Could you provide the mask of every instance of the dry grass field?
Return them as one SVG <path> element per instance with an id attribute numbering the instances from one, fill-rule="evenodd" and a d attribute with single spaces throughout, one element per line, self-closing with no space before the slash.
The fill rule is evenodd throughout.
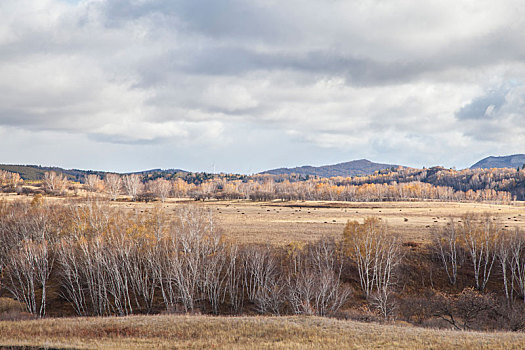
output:
<path id="1" fill-rule="evenodd" d="M 362 221 L 365 217 L 376 216 L 386 221 L 392 233 L 399 234 L 405 242 L 425 243 L 429 242 L 431 227 L 436 224 L 445 224 L 451 217 L 458 218 L 467 213 L 487 213 L 499 219 L 502 224 L 509 228 L 518 227 L 525 228 L 525 202 L 514 202 L 509 205 L 472 202 L 438 202 L 426 201 L 404 202 L 377 202 L 291 201 L 254 202 L 242 200 L 230 201 L 198 201 L 179 199 L 169 199 L 164 203 L 157 202 L 151 203 L 131 202 L 123 199 L 111 204 L 132 210 L 145 211 L 150 210 L 155 206 L 161 206 L 170 212 L 183 203 L 189 203 L 210 208 L 216 215 L 226 236 L 236 242 L 283 245 L 296 241 L 314 241 L 323 236 L 340 237 L 348 219 Z M 33 197 L 10 195 L 0 195 L 0 199 L 12 200 L 20 198 L 29 200 Z M 49 201 L 64 201 L 59 197 L 45 197 Z"/>
<path id="2" fill-rule="evenodd" d="M 458 218 L 467 213 L 488 213 L 498 218 L 502 224 L 509 228 L 516 227 L 525 228 L 525 202 L 516 202 L 510 205 L 483 203 L 435 202 L 342 202 L 296 201 L 283 202 L 217 201 L 196 202 L 192 201 L 170 200 L 164 203 L 147 203 L 118 202 L 114 205 L 123 206 L 131 210 L 150 210 L 156 205 L 161 205 L 169 211 L 182 203 L 190 203 L 211 208 L 219 220 L 226 236 L 236 242 L 284 245 L 296 241 L 314 241 L 323 236 L 340 237 L 348 219 L 361 221 L 368 216 L 376 216 L 386 221 L 392 233 L 399 234 L 405 242 L 429 243 L 431 226 L 438 224 L 445 224 L 451 217 Z"/>
<path id="3" fill-rule="evenodd" d="M 434 330 L 402 326 L 370 324 L 315 317 L 220 317 L 198 316 L 162 316 L 138 316 L 118 318 L 87 318 L 51 319 L 10 322 L 6 321 L 0 322 L 0 344 L 6 346 L 22 345 L 59 348 L 116 349 L 165 349 L 170 348 L 207 349 L 380 349 L 523 349 L 525 342 L 525 333 L 483 333 Z"/>
<path id="4" fill-rule="evenodd" d="M 368 203 L 338 202 L 282 202 L 260 203 L 241 201 L 237 202 L 207 202 L 202 204 L 210 207 L 216 212 L 227 235 L 241 242 L 260 243 L 285 244 L 295 241 L 312 241 L 324 236 L 340 236 L 348 219 L 362 221 L 367 216 L 376 216 L 387 222 L 392 232 L 401 235 L 404 241 L 411 241 L 419 243 L 429 242 L 429 228 L 438 223 L 446 223 L 451 216 L 458 217 L 467 213 L 482 213 L 487 212 L 499 218 L 503 224 L 512 227 L 517 226 L 525 228 L 525 207 L 522 202 L 511 205 L 498 205 L 481 203 L 419 202 L 390 202 Z"/>

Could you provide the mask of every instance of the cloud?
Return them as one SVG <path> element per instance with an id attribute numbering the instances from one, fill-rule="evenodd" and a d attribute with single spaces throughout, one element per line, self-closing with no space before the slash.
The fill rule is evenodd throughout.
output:
<path id="1" fill-rule="evenodd" d="M 423 165 L 439 164 L 466 166 L 485 154 L 522 152 L 525 67 L 525 17 L 519 0 L 462 2 L 433 0 L 419 3 L 407 0 L 385 1 L 256 0 L 252 1 L 85 0 L 81 1 L 43 0 L 21 0 L 0 3 L 0 130 L 18 130 L 21 140 L 37 134 L 74 135 L 84 147 L 107 147 L 113 150 L 115 162 L 126 168 L 132 157 L 118 157 L 124 149 L 189 152 L 188 167 L 220 159 L 233 170 L 247 169 L 226 159 L 232 155 L 249 158 L 248 152 L 260 155 L 254 169 L 295 164 L 301 148 L 314 158 L 307 163 L 325 164 L 327 159 L 338 161 L 367 157 L 379 161 Z M 65 149 L 59 158 L 78 162 L 73 153 Z M 178 167 L 169 157 L 158 166 Z M 53 164 L 53 157 L 42 152 L 41 156 Z"/>
<path id="2" fill-rule="evenodd" d="M 475 98 L 469 103 L 461 108 L 456 114 L 462 128 L 467 136 L 478 142 L 485 142 L 496 143 L 500 145 L 504 145 L 523 146 L 523 140 L 522 136 L 525 131 L 525 87 L 523 83 L 519 83 L 514 80 L 503 85 L 488 91 L 484 94 Z"/>

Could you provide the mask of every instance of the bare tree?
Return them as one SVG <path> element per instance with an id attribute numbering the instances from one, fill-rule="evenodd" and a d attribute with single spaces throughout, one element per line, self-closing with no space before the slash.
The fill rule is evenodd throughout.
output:
<path id="1" fill-rule="evenodd" d="M 520 230 L 516 230 L 511 247 L 511 260 L 510 264 L 511 274 L 511 283 L 512 287 L 511 292 L 512 294 L 515 289 L 518 294 L 523 300 L 525 303 L 525 259 L 524 255 L 525 251 L 525 238 L 523 234 Z"/>
<path id="2" fill-rule="evenodd" d="M 169 195 L 172 187 L 171 183 L 167 180 L 163 178 L 159 178 L 157 179 L 149 182 L 148 185 L 150 188 L 151 192 L 163 202 L 165 201 L 165 200 Z"/>
<path id="3" fill-rule="evenodd" d="M 136 198 L 141 192 L 143 188 L 143 184 L 139 175 L 137 174 L 131 174 L 123 176 L 122 180 L 124 188 L 128 196 L 130 196 L 132 200 L 135 200 Z"/>
<path id="4" fill-rule="evenodd" d="M 283 284 L 279 263 L 270 246 L 262 247 L 252 246 L 246 248 L 243 252 L 243 283 L 249 300 L 254 303 L 260 313 L 272 312 L 275 314 L 280 314 L 280 309 L 284 301 Z"/>
<path id="5" fill-rule="evenodd" d="M 347 254 L 356 263 L 359 275 L 361 288 L 368 299 L 373 292 L 384 293 L 392 287 L 395 283 L 395 273 L 397 268 L 401 261 L 402 257 L 400 244 L 396 236 L 388 233 L 386 225 L 382 223 L 378 218 L 365 218 L 363 225 L 356 222 L 348 222 L 345 228 L 344 237 Z"/>
<path id="6" fill-rule="evenodd" d="M 15 188 L 23 181 L 18 173 L 10 172 L 6 172 L 5 180 L 7 184 L 14 188 Z M 1 184 L 1 180 L 0 182 Z"/>
<path id="7" fill-rule="evenodd" d="M 121 176 L 117 174 L 110 173 L 105 175 L 104 181 L 105 187 L 112 200 L 116 200 L 116 199 L 120 193 L 122 185 L 122 181 Z"/>
<path id="8" fill-rule="evenodd" d="M 226 274 L 226 285 L 223 297 L 223 303 L 227 296 L 228 297 L 232 311 L 236 313 L 240 313 L 243 307 L 244 301 L 243 279 L 242 256 L 237 245 L 231 245 L 228 250 L 228 258 Z"/>
<path id="9" fill-rule="evenodd" d="M 27 204 L 16 204 L 6 208 L 11 212 L 0 220 L 0 247 L 5 265 L 3 275 L 5 282 L 5 288 L 18 300 L 24 303 L 29 313 L 43 317 L 46 312 L 46 306 L 48 283 L 54 261 L 54 257 L 51 251 L 52 242 L 49 230 L 51 229 L 49 207 L 34 208 Z"/>
<path id="10" fill-rule="evenodd" d="M 463 261 L 463 249 L 461 246 L 460 238 L 457 231 L 456 223 L 451 218 L 447 225 L 433 228 L 432 232 L 434 247 L 438 255 L 448 277 L 450 284 L 456 285 L 457 279 L 458 267 Z"/>
<path id="11" fill-rule="evenodd" d="M 312 314 L 324 316 L 329 315 L 333 315 L 346 302 L 352 291 L 347 287 L 342 285 L 340 280 L 342 269 L 342 253 L 333 240 L 325 238 L 299 251 L 292 254 L 291 271 L 288 277 L 287 288 L 287 298 L 295 314 Z"/>
<path id="12" fill-rule="evenodd" d="M 53 263 L 49 250 L 47 242 L 45 241 L 39 243 L 31 240 L 24 240 L 20 245 L 19 250 L 12 251 L 8 258 L 8 267 L 5 272 L 8 281 L 6 287 L 16 299 L 24 303 L 28 311 L 33 314 L 43 317 L 46 311 L 47 289 L 47 284 Z M 38 290 L 40 290 L 40 298 L 38 298 Z"/>
<path id="13" fill-rule="evenodd" d="M 98 175 L 94 174 L 90 174 L 85 177 L 85 185 L 88 191 L 93 192 L 95 192 L 102 191 L 104 187 L 104 184 Z"/>
<path id="14" fill-rule="evenodd" d="M 503 279 L 503 284 L 505 296 L 507 300 L 511 300 L 511 296 L 510 283 L 508 273 L 509 269 L 513 269 L 512 262 L 512 251 L 514 246 L 520 246 L 519 237 L 519 232 L 517 229 L 516 232 L 512 234 L 502 234 L 496 243 L 496 254 L 499 261 Z"/>
<path id="15" fill-rule="evenodd" d="M 45 189 L 51 193 L 56 194 L 61 194 L 65 191 L 67 184 L 67 178 L 63 174 L 52 171 L 50 172 L 45 172 L 43 181 Z"/>
<path id="16" fill-rule="evenodd" d="M 490 216 L 486 215 L 482 217 L 471 215 L 466 215 L 462 217 L 462 223 L 460 227 L 460 233 L 466 249 L 470 256 L 474 272 L 475 281 L 475 285 L 478 290 L 483 291 L 490 277 L 493 266 L 497 256 L 496 242 L 497 242 L 501 233 L 501 229 L 497 223 Z"/>

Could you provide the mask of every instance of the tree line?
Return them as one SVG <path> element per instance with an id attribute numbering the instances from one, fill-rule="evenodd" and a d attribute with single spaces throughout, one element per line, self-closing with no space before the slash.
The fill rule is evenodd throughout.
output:
<path id="1" fill-rule="evenodd" d="M 516 199 L 522 199 L 525 194 L 525 170 L 507 169 L 471 169 L 458 171 L 436 167 L 429 169 L 419 169 L 403 168 L 380 171 L 368 176 L 323 178 L 272 175 L 235 176 L 224 174 L 209 174 L 195 183 L 195 178 L 173 177 L 169 179 L 159 176 L 135 174 L 122 175 L 110 173 L 105 174 L 103 178 L 95 174 L 86 175 L 82 185 L 88 192 L 105 194 L 114 200 L 123 195 L 129 196 L 132 200 L 164 200 L 170 197 L 188 197 L 196 199 L 244 199 L 260 201 L 271 200 L 327 200 L 350 201 L 397 201 L 420 200 L 457 201 L 490 201 L 506 203 Z M 72 190 L 78 192 L 79 187 L 68 181 L 65 175 L 51 171 L 46 172 L 40 184 L 33 183 L 32 186 L 41 186 L 45 193 L 63 195 Z M 18 174 L 0 170 L 0 185 L 6 191 L 15 191 L 19 193 L 28 193 L 33 192 L 23 182 Z"/>

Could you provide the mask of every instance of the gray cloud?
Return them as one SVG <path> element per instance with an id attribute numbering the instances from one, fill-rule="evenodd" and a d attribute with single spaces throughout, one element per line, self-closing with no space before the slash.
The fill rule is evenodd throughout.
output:
<path id="1" fill-rule="evenodd" d="M 97 0 L 71 1 L 56 0 L 0 2 L 0 133 L 18 135 L 0 140 L 0 149 L 24 143 L 31 138 L 47 144 L 34 156 L 59 165 L 107 167 L 109 160 L 96 162 L 97 156 L 75 157 L 83 148 L 104 149 L 117 168 L 142 168 L 154 158 L 160 167 L 193 167 L 222 162 L 226 171 L 257 171 L 268 167 L 302 165 L 296 161 L 317 164 L 366 157 L 379 161 L 421 166 L 435 164 L 466 166 L 485 154 L 524 152 L 522 138 L 524 130 L 525 17 L 519 0 L 481 1 L 472 4 L 447 1 L 414 2 L 365 0 L 360 2 L 308 0 L 279 2 L 272 0 L 239 1 Z M 75 145 L 65 148 L 51 146 L 59 134 Z M 20 150 L 13 153 L 23 163 L 35 158 Z M 256 159 L 250 167 L 229 159 L 233 157 Z M 155 151 L 165 157 L 128 156 Z M 313 158 L 297 155 L 302 151 Z"/>
<path id="2" fill-rule="evenodd" d="M 490 91 L 486 94 L 475 98 L 469 103 L 461 108 L 457 113 L 457 117 L 460 119 L 491 119 L 495 118 L 502 108 L 506 101 L 506 96 L 510 89 L 509 87 L 504 87 Z"/>

